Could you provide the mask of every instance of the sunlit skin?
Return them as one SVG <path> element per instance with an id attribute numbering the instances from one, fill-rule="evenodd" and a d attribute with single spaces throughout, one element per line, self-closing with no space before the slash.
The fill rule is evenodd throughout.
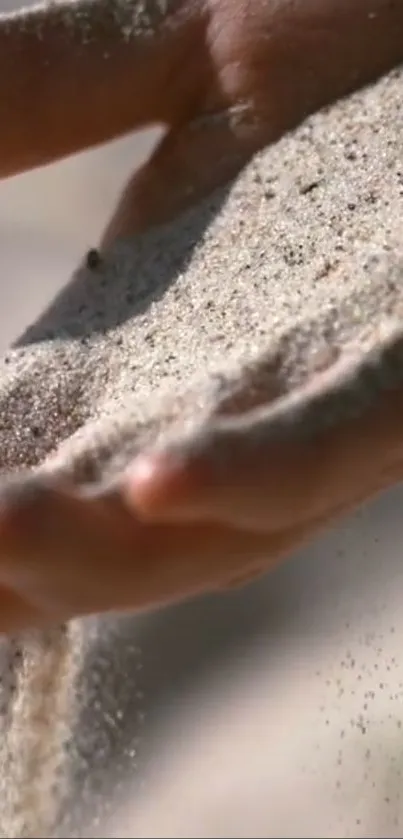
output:
<path id="1" fill-rule="evenodd" d="M 38 166 L 152 123 L 167 125 L 167 135 L 148 163 L 132 177 L 99 245 L 105 249 L 117 238 L 173 218 L 181 210 L 233 176 L 258 149 L 275 140 L 311 112 L 375 78 L 403 60 L 403 3 L 399 0 L 178 0 L 168 4 L 168 13 L 154 37 L 123 40 L 114 24 L 100 26 L 97 14 L 105 0 L 86 0 L 94 21 L 90 36 L 83 40 L 81 27 L 70 20 L 68 34 L 56 4 L 31 11 L 22 27 L 18 16 L 0 18 L 0 176 L 5 177 Z M 196 435 L 179 446 L 143 453 L 113 489 L 90 495 L 34 477 L 29 484 L 17 479 L 0 493 L 0 632 L 13 632 L 96 612 L 150 609 L 172 601 L 242 583 L 268 570 L 340 515 L 401 478 L 403 394 L 398 391 L 382 399 L 358 421 L 347 423 L 305 442 L 290 441 L 275 445 L 261 434 L 252 446 L 254 419 L 246 416 L 232 429 Z"/>

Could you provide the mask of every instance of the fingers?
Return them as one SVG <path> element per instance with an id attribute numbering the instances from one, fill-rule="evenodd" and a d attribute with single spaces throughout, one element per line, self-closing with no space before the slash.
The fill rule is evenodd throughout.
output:
<path id="1" fill-rule="evenodd" d="M 93 498 L 83 496 L 68 487 L 60 487 L 39 476 L 19 479 L 4 487 L 1 495 L 0 518 L 0 583 L 18 592 L 38 608 L 59 619 L 118 605 L 124 583 L 125 566 L 132 565 L 135 552 L 132 530 L 127 526 L 129 517 L 112 496 Z M 115 573 L 110 570 L 115 563 Z"/>
<path id="2" fill-rule="evenodd" d="M 202 0 L 178 0 L 168 3 L 148 3 L 146 7 L 140 0 L 125 4 L 117 0 L 83 0 L 73 4 L 68 0 L 55 3 L 39 3 L 30 8 L 0 16 L 0 177 L 5 177 L 49 162 L 114 138 L 149 124 L 175 124 L 186 117 L 205 84 L 205 75 L 210 72 L 204 34 L 206 24 Z"/>
<path id="3" fill-rule="evenodd" d="M 361 0 L 353 4 L 344 0 L 244 4 L 203 0 L 173 0 L 167 4 L 97 0 L 73 4 L 62 0 L 57 3 L 39 4 L 16 13 L 0 15 L 0 177 L 11 175 L 106 141 L 152 123 L 174 126 L 189 124 L 194 117 L 216 109 L 217 104 L 233 107 L 244 103 L 269 102 L 271 134 L 278 136 L 315 110 L 380 75 L 403 60 L 402 38 L 403 12 L 400 3 L 388 3 L 383 0 Z"/>
<path id="4" fill-rule="evenodd" d="M 56 488 L 39 478 L 17 483 L 3 492 L 0 514 L 0 585 L 16 593 L 16 621 L 21 613 L 18 598 L 32 605 L 32 619 L 36 620 L 36 610 L 52 623 L 79 615 L 115 610 L 147 609 L 220 586 L 231 576 L 243 570 L 246 564 L 267 553 L 267 543 L 263 536 L 237 533 L 224 526 L 197 523 L 184 526 L 149 525 L 142 523 L 118 495 L 109 493 L 96 497 L 81 495 L 72 490 Z"/>
<path id="5" fill-rule="evenodd" d="M 363 0 L 353 5 L 345 0 L 312 1 L 301 3 L 251 3 L 245 15 L 242 3 L 227 3 L 206 3 L 206 28 L 203 32 L 204 53 L 198 59 L 206 69 L 202 79 L 197 76 L 196 54 L 188 51 L 185 76 L 189 87 L 185 97 L 182 78 L 177 74 L 172 81 L 170 95 L 172 101 L 176 98 L 178 119 L 167 112 L 166 124 L 172 128 L 148 163 L 130 179 L 102 239 L 101 247 L 106 248 L 115 240 L 168 221 L 235 177 L 252 155 L 296 125 L 310 113 L 376 77 L 403 59 L 403 43 L 398 33 L 403 26 L 403 7 L 387 4 L 382 0 Z"/>
<path id="6" fill-rule="evenodd" d="M 173 525 L 143 523 L 117 492 L 106 492 L 101 496 L 80 495 L 72 490 L 56 488 L 39 477 L 18 482 L 3 490 L 0 517 L 0 632 L 10 632 L 30 626 L 43 626 L 91 613 L 148 609 L 210 591 L 246 582 L 273 566 L 287 553 L 321 526 L 321 522 L 306 522 L 301 526 L 272 534 L 245 531 L 219 523 L 195 522 Z"/>
<path id="7" fill-rule="evenodd" d="M 41 626 L 92 613 L 150 609 L 219 588 L 244 583 L 265 572 L 335 518 L 373 493 L 399 479 L 402 473 L 402 394 L 396 393 L 381 410 L 372 411 L 353 431 L 353 423 L 315 441 L 312 449 L 302 442 L 285 448 L 271 446 L 263 433 L 252 439 L 245 434 L 246 423 L 223 423 L 217 435 L 190 438 L 186 446 L 144 456 L 142 475 L 138 464 L 128 475 L 123 486 L 90 493 L 57 485 L 42 475 L 32 478 L 21 477 L 2 487 L 0 494 L 0 631 L 12 632 L 32 625 Z M 249 433 L 257 424 L 249 422 Z"/>
<path id="8" fill-rule="evenodd" d="M 134 463 L 126 479 L 126 492 L 142 515 L 151 521 L 178 521 L 202 520 L 218 521 L 241 528 L 270 533 L 278 532 L 328 514 L 333 510 L 370 495 L 379 482 L 395 482 L 403 473 L 403 392 L 397 391 L 385 395 L 376 406 L 358 419 L 345 422 L 323 433 L 301 438 L 286 435 L 284 440 L 271 437 L 272 411 L 253 411 L 238 418 L 218 422 L 207 431 L 201 431 L 175 444 L 141 456 Z"/>
<path id="9" fill-rule="evenodd" d="M 181 526 L 141 526 L 115 495 L 106 495 L 94 504 L 94 499 L 63 492 L 42 483 L 40 478 L 24 486 L 15 486 L 4 495 L 0 519 L 0 578 L 6 578 L 10 587 L 0 586 L 0 632 L 15 632 L 32 626 L 41 627 L 86 614 L 115 610 L 144 610 L 217 589 L 245 583 L 272 567 L 297 544 L 301 543 L 319 523 L 272 535 L 252 534 L 223 526 L 204 523 Z"/>

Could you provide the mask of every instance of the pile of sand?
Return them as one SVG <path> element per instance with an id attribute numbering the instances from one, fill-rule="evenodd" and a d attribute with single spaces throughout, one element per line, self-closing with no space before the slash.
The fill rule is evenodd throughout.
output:
<path id="1" fill-rule="evenodd" d="M 392 361 L 400 360 L 403 317 L 403 249 L 400 242 L 403 195 L 402 148 L 403 73 L 394 72 L 372 87 L 314 117 L 274 147 L 257 156 L 231 187 L 218 193 L 171 225 L 115 246 L 96 267 L 81 266 L 70 285 L 0 361 L 0 446 L 3 474 L 30 465 L 67 470 L 80 482 L 96 482 L 116 476 L 142 444 L 174 429 L 178 434 L 193 423 L 205 423 L 225 400 L 240 396 L 243 408 L 250 401 L 264 403 L 289 392 L 309 378 L 317 352 L 354 347 L 359 361 L 352 381 L 337 383 L 336 401 L 331 402 L 333 421 L 352 405 L 357 412 L 391 380 L 401 379 L 400 364 L 389 367 L 390 354 L 379 354 L 379 374 L 362 388 L 361 372 L 367 350 L 382 344 L 382 336 L 393 334 Z M 65 628 L 48 635 L 11 642 L 10 649 L 15 685 L 3 683 L 1 755 L 4 794 L 0 795 L 0 835 L 8 837 L 51 835 L 57 802 L 65 797 L 70 770 L 63 746 L 65 725 L 72 727 L 77 745 L 92 734 L 72 724 L 78 713 L 71 692 L 79 664 L 80 632 L 69 643 Z M 310 421 L 328 422 L 329 403 L 322 399 L 310 411 Z M 77 698 L 79 705 L 91 701 L 83 690 Z M 93 688 L 100 703 L 102 699 L 98 682 Z"/>

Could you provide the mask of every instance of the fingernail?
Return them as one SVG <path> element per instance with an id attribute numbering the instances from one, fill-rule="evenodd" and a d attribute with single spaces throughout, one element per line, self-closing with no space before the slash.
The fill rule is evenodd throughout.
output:
<path id="1" fill-rule="evenodd" d="M 128 487 L 130 496 L 137 506 L 147 511 L 158 509 L 161 503 L 164 507 L 167 497 L 167 484 L 170 484 L 170 480 L 172 476 L 172 470 L 163 457 L 152 454 L 147 455 L 142 454 L 137 457 L 128 471 L 127 476 Z"/>
<path id="2" fill-rule="evenodd" d="M 160 470 L 159 459 L 154 456 L 148 455 L 139 455 L 135 460 L 128 472 L 129 477 L 131 482 L 136 484 L 136 486 L 144 486 L 155 480 Z"/>
<path id="3" fill-rule="evenodd" d="M 180 461 L 162 454 L 143 454 L 138 456 L 128 470 L 126 484 L 129 498 L 136 508 L 146 514 L 154 515 L 171 511 L 186 492 L 188 477 L 187 473 Z"/>

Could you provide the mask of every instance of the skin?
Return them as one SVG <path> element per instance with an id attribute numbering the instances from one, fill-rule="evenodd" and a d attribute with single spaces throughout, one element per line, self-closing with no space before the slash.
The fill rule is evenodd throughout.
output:
<path id="1" fill-rule="evenodd" d="M 121 8 L 120 0 L 80 0 L 81 14 L 61 13 L 59 3 L 25 13 L 23 23 L 18 15 L 0 17 L 0 178 L 49 162 L 152 123 L 167 125 L 168 133 L 148 164 L 131 178 L 103 239 L 104 246 L 117 235 L 127 234 L 173 217 L 179 211 L 236 174 L 254 152 L 276 139 L 310 113 L 374 79 L 403 60 L 403 8 L 399 0 L 221 0 L 169 0 L 167 14 L 157 18 L 152 38 L 139 31 L 125 38 L 114 16 L 104 10 Z M 156 8 L 156 0 L 148 0 L 148 8 Z"/>
<path id="2" fill-rule="evenodd" d="M 63 16 L 56 5 L 31 11 L 22 23 L 18 15 L 0 19 L 0 176 L 5 177 L 35 167 L 154 122 L 167 125 L 167 135 L 148 163 L 132 177 L 100 242 L 104 249 L 115 239 L 169 219 L 238 172 L 254 152 L 276 139 L 310 113 L 374 79 L 403 60 L 403 3 L 395 0 L 173 0 L 150 38 L 140 32 L 125 39 L 113 18 L 106 20 L 103 0 L 82 0 L 81 5 L 89 14 L 85 38 L 78 18 Z M 252 412 L 234 426 L 222 424 L 169 449 L 143 453 L 116 487 L 91 495 L 38 478 L 21 477 L 0 489 L 0 632 L 14 632 L 32 625 L 43 626 L 80 615 L 113 610 L 143 610 L 208 591 L 244 583 L 270 568 L 329 523 L 370 496 L 399 480 L 403 474 L 402 393 L 397 390 L 385 395 L 357 421 L 345 422 L 312 438 L 275 443 L 259 432 Z"/>

